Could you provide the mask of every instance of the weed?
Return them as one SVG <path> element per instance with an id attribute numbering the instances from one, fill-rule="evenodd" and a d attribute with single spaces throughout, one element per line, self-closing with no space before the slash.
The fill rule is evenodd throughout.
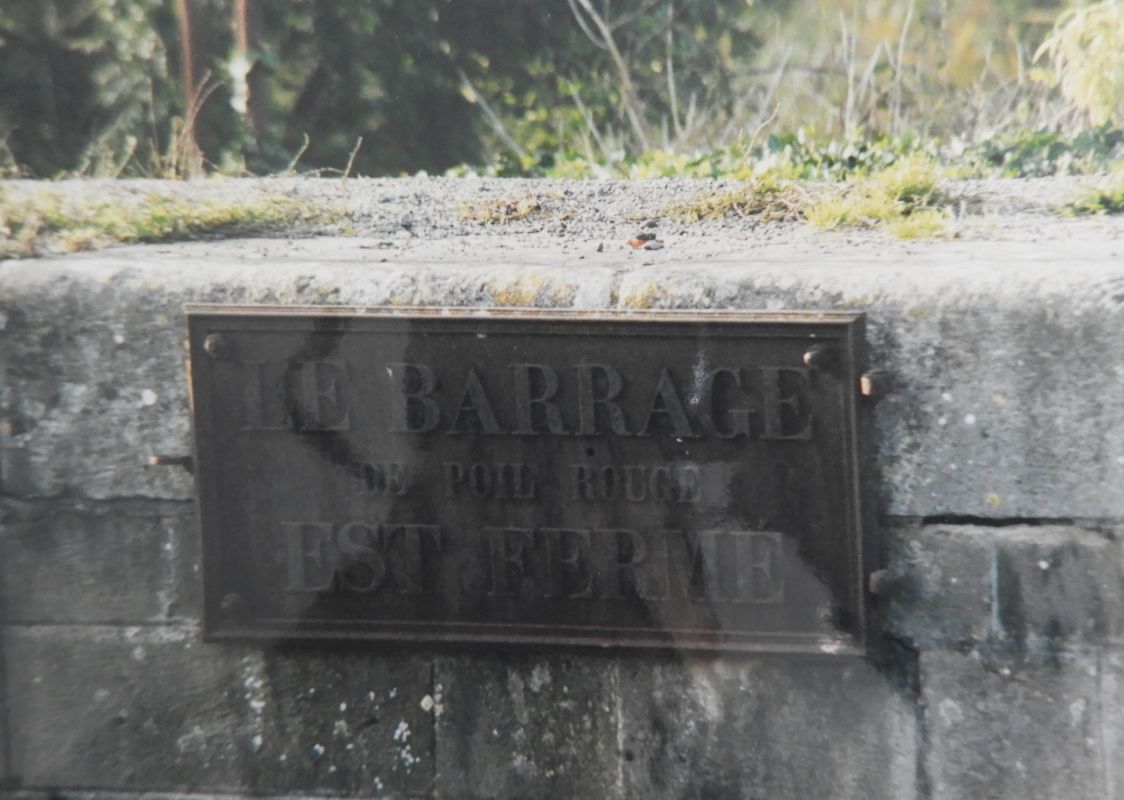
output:
<path id="1" fill-rule="evenodd" d="M 907 216 L 902 216 L 888 220 L 886 224 L 886 230 L 897 238 L 909 240 L 934 237 L 944 232 L 947 213 L 939 209 L 928 208 L 916 211 Z"/>
<path id="2" fill-rule="evenodd" d="M 705 193 L 683 203 L 670 204 L 661 210 L 661 214 L 681 222 L 692 223 L 704 220 L 719 219 L 734 215 L 743 218 L 753 218 L 765 221 L 793 221 L 802 217 L 810 199 L 808 193 L 794 182 L 766 176 L 748 179 L 741 187 L 731 191 Z"/>
<path id="3" fill-rule="evenodd" d="M 1124 171 L 1118 171 L 1105 180 L 1093 190 L 1077 197 L 1061 209 L 1063 213 L 1070 216 L 1098 214 L 1111 214 L 1124 213 Z"/>
<path id="4" fill-rule="evenodd" d="M 459 219 L 466 221 L 479 222 L 485 224 L 501 224 L 528 219 L 541 213 L 543 209 L 540 201 L 529 195 L 519 199 L 509 200 L 503 199 L 487 201 L 479 204 L 465 204 L 459 208 Z"/>
<path id="5" fill-rule="evenodd" d="M 825 195 L 805 209 L 805 217 L 809 223 L 822 230 L 833 230 L 843 227 L 869 227 L 884 226 L 891 233 L 901 238 L 917 238 L 936 235 L 943 229 L 946 214 L 941 208 L 945 202 L 937 187 L 941 169 L 934 160 L 925 156 L 913 155 L 864 178 L 844 184 L 838 191 Z"/>
<path id="6" fill-rule="evenodd" d="M 117 199 L 86 201 L 68 200 L 56 194 L 42 193 L 18 199 L 0 195 L 0 258 L 25 257 L 53 251 L 69 252 L 98 249 L 117 244 L 195 239 L 216 236 L 252 236 L 335 222 L 341 218 L 342 210 L 329 208 L 312 208 L 305 202 L 290 198 L 224 199 L 195 200 L 148 193 L 138 202 L 127 203 Z"/>

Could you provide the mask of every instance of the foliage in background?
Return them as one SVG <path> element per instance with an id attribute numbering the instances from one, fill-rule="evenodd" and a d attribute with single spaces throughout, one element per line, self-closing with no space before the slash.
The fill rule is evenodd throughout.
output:
<path id="1" fill-rule="evenodd" d="M 33 175 L 52 176 L 63 171 L 80 172 L 108 170 L 130 158 L 148 159 L 168 129 L 170 87 L 164 45 L 173 23 L 158 0 L 115 2 L 111 0 L 44 1 L 0 4 L 0 166 L 11 172 L 17 164 Z"/>
<path id="2" fill-rule="evenodd" d="M 1076 107 L 1087 114 L 1092 125 L 1101 126 L 1110 123 L 1124 126 L 1124 5 L 1117 0 L 1103 0 L 1087 6 L 1070 9 L 1062 14 L 1036 55 L 1048 54 L 1054 63 L 1056 77 L 1066 98 Z"/>
<path id="3" fill-rule="evenodd" d="M 1124 14 L 1114 0 L 1071 9 L 1064 0 L 505 0 L 359 0 L 347 3 L 299 0 L 41 0 L 0 6 L 0 169 L 9 174 L 188 175 L 198 168 L 233 173 L 395 174 L 453 169 L 497 175 L 750 177 L 771 173 L 794 177 L 839 179 L 881 170 L 918 151 L 958 165 L 965 174 L 1031 175 L 1098 170 L 1121 154 Z M 186 52 L 177 8 L 189 8 L 190 35 Z M 194 85 L 186 86 L 181 62 L 191 63 Z M 237 21 L 249 11 L 255 21 L 251 31 Z M 1034 64 L 1035 50 L 1055 72 Z"/>

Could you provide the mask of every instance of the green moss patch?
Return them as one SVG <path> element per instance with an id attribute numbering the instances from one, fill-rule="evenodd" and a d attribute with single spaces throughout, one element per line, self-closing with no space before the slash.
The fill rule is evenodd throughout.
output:
<path id="1" fill-rule="evenodd" d="M 259 236 L 305 231 L 344 220 L 344 213 L 337 209 L 311 207 L 308 202 L 291 198 L 261 197 L 198 200 L 151 193 L 138 198 L 85 200 L 70 199 L 55 193 L 42 192 L 19 198 L 0 194 L 0 258 L 28 257 L 48 252 L 73 252 L 99 249 L 117 244 L 187 240 L 217 237 Z"/>
<path id="2" fill-rule="evenodd" d="M 1121 168 L 1100 183 L 1097 187 L 1078 196 L 1061 208 L 1063 213 L 1071 216 L 1103 214 L 1113 214 L 1124 213 L 1124 168 Z"/>

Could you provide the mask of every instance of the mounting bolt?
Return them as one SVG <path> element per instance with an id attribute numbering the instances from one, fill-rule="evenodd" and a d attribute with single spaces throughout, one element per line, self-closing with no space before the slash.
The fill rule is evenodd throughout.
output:
<path id="1" fill-rule="evenodd" d="M 865 373 L 860 377 L 860 392 L 862 396 L 878 400 L 891 392 L 894 387 L 894 374 L 885 370 L 873 370 Z"/>
<path id="2" fill-rule="evenodd" d="M 892 597 L 900 592 L 902 585 L 901 577 L 887 569 L 880 569 L 871 573 L 868 580 L 868 587 L 871 594 L 881 597 Z"/>
<path id="3" fill-rule="evenodd" d="M 803 362 L 807 367 L 821 369 L 828 368 L 833 360 L 833 354 L 830 348 L 822 344 L 814 344 L 805 352 L 802 358 Z"/>
<path id="4" fill-rule="evenodd" d="M 214 358 L 221 358 L 227 353 L 227 344 L 224 337 L 221 334 L 213 333 L 206 336 L 203 343 L 203 348 L 206 353 Z"/>
<path id="5" fill-rule="evenodd" d="M 147 462 L 151 466 L 178 466 L 183 467 L 188 473 L 193 473 L 194 463 L 192 456 L 180 456 L 162 455 L 158 454 L 149 456 Z"/>

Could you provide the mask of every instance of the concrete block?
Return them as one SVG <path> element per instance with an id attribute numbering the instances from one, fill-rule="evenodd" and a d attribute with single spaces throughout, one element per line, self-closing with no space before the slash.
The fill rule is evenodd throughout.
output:
<path id="1" fill-rule="evenodd" d="M 1124 652 L 1117 650 L 1109 650 L 1104 653 L 1101 660 L 1101 669 L 1102 675 L 1100 705 L 1103 716 L 1102 722 L 1104 734 L 1106 773 L 1106 786 L 1105 797 L 1109 800 L 1124 800 Z"/>
<path id="2" fill-rule="evenodd" d="M 139 497 L 191 499 L 194 487 L 190 476 L 183 468 L 147 465 L 149 455 L 191 453 L 184 342 L 187 329 L 181 306 L 190 302 L 388 305 L 472 305 L 605 306 L 610 300 L 612 271 L 590 268 L 580 273 L 558 264 L 534 266 L 513 253 L 497 260 L 477 259 L 462 265 L 449 265 L 447 254 L 425 266 L 372 264 L 370 253 L 355 241 L 324 247 L 323 239 L 297 261 L 249 260 L 217 242 L 184 251 L 178 248 L 130 248 L 57 260 L 37 260 L 33 269 L 19 262 L 6 263 L 0 278 L 0 316 L 5 326 L 0 342 L 0 363 L 7 364 L 7 384 L 0 393 L 0 413 L 9 432 L 2 441 L 6 493 L 29 497 L 54 495 L 70 490 L 92 498 Z M 256 243 L 252 251 L 260 257 L 271 251 L 270 243 Z M 277 244 L 276 255 L 294 252 Z"/>
<path id="3" fill-rule="evenodd" d="M 427 795 L 434 784 L 436 753 L 431 661 L 424 658 L 398 654 L 379 654 L 367 649 L 284 648 L 243 660 L 248 666 L 242 683 L 257 733 L 249 739 L 254 773 L 247 785 L 258 791 L 279 794 L 307 792 L 383 797 Z"/>
<path id="4" fill-rule="evenodd" d="M 808 798 L 816 797 L 908 800 L 918 796 L 917 767 L 919 757 L 916 714 L 909 697 L 861 660 L 740 660 L 665 658 L 658 661 L 622 659 L 620 684 L 621 730 L 618 737 L 627 796 L 637 798 L 672 797 Z"/>
<path id="5" fill-rule="evenodd" d="M 609 799 L 623 797 L 618 774 L 617 720 L 619 697 L 614 659 L 600 655 L 545 654 L 536 656 L 513 654 L 507 657 L 481 656 L 438 657 L 435 668 L 435 689 L 441 695 L 438 722 L 438 772 L 434 796 L 464 798 L 596 797 Z"/>
<path id="6" fill-rule="evenodd" d="M 1124 306 L 1111 300 L 1122 277 L 1117 267 L 1108 267 L 1099 243 L 1068 240 L 1048 245 L 1010 242 L 930 243 L 900 251 L 892 247 L 843 248 L 801 253 L 786 247 L 760 248 L 749 258 L 717 256 L 699 264 L 660 263 L 622 275 L 619 290 L 621 305 L 646 308 L 849 309 L 867 311 L 871 365 L 895 373 L 897 389 L 874 409 L 883 515 L 914 517 L 954 514 L 1012 518 L 1098 518 L 1120 516 L 1124 509 L 1124 408 L 1109 399 L 1124 394 L 1124 354 L 1116 347 Z"/>
<path id="7" fill-rule="evenodd" d="M 29 516 L 7 519 L 0 531 L 0 620 L 13 623 L 137 623 L 161 621 L 193 612 L 198 616 L 198 578 L 181 559 L 197 562 L 198 533 L 193 506 L 183 503 L 125 501 L 108 504 L 74 503 L 31 511 Z"/>
<path id="8" fill-rule="evenodd" d="M 163 627 L 127 628 L 52 626 L 4 628 L 12 773 L 19 786 L 36 789 L 92 787 L 185 790 L 195 787 L 239 786 L 243 783 L 251 733 L 250 718 L 243 695 L 240 652 L 202 647 L 195 630 Z"/>
<path id="9" fill-rule="evenodd" d="M 1055 800 L 1059 798 L 1104 798 L 1106 778 L 1102 738 L 1097 655 L 1048 654 L 989 664 L 977 654 L 934 652 L 921 655 L 921 674 L 927 729 L 926 767 L 934 800 L 974 798 L 981 800 Z"/>
<path id="10" fill-rule="evenodd" d="M 1022 646 L 1117 642 L 1124 640 L 1124 556 L 1120 543 L 1104 533 L 1069 527 L 1032 527 L 1017 526 L 995 530 L 996 638 Z"/>
<path id="11" fill-rule="evenodd" d="M 885 623 L 888 631 L 916 646 L 945 646 L 986 641 L 992 634 L 992 553 L 994 529 L 971 526 L 941 526 L 937 525 L 883 530 L 883 540 L 889 567 L 902 579 L 902 590 L 888 603 Z"/>
<path id="12" fill-rule="evenodd" d="M 1068 526 L 1024 526 L 936 525 L 888 531 L 885 539 L 890 567 L 903 578 L 902 592 L 888 603 L 887 630 L 919 647 L 968 647 L 978 645 L 1013 650 L 1119 642 L 1124 635 L 1124 563 L 1121 546 L 1113 534 Z"/>
<path id="13" fill-rule="evenodd" d="M 420 706 L 430 684 L 429 664 L 404 657 L 346 653 L 254 649 L 201 643 L 197 629 L 176 627 L 115 628 L 96 626 L 9 627 L 5 629 L 13 778 L 22 788 L 61 790 L 99 787 L 124 791 L 220 791 L 287 794 L 334 792 L 392 797 L 423 790 L 432 780 L 432 716 Z"/>

